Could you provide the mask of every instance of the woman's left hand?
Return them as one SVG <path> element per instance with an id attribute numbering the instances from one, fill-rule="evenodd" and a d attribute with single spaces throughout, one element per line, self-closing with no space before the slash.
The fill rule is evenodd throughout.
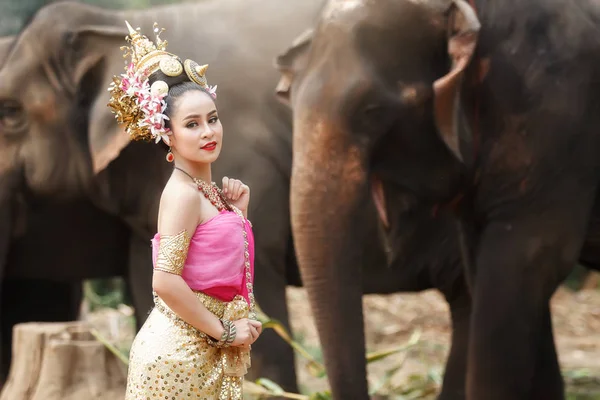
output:
<path id="1" fill-rule="evenodd" d="M 226 177 L 223 177 L 222 183 L 222 190 L 224 195 L 229 202 L 236 207 L 246 216 L 250 197 L 250 190 L 248 186 L 243 183 L 239 180 Z"/>

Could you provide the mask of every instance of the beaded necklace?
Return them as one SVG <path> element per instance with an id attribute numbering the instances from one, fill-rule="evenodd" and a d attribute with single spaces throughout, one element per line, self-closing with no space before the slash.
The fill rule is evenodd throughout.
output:
<path id="1" fill-rule="evenodd" d="M 234 212 L 241 218 L 242 224 L 242 230 L 244 238 L 244 250 L 246 285 L 248 292 L 248 297 L 250 301 L 250 306 L 249 319 L 256 319 L 255 304 L 255 300 L 253 292 L 253 288 L 250 261 L 249 248 L 247 233 L 245 226 L 246 219 L 238 208 L 228 202 L 221 189 L 217 186 L 215 182 L 208 183 L 198 178 L 194 177 L 179 167 L 174 167 L 182 172 L 192 179 L 197 186 L 198 190 L 202 192 L 205 197 L 216 207 L 219 212 L 225 210 Z"/>

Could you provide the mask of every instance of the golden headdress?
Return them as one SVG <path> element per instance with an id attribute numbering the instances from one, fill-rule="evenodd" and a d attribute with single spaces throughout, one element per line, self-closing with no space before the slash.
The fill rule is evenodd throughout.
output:
<path id="1" fill-rule="evenodd" d="M 169 87 L 165 81 L 157 80 L 150 87 L 148 77 L 160 69 L 167 76 L 176 77 L 185 72 L 189 79 L 204 88 L 212 97 L 216 99 L 216 86 L 209 86 L 205 76 L 208 65 L 199 65 L 194 61 L 187 59 L 183 62 L 175 55 L 166 51 L 167 41 L 159 38 L 164 29 L 159 30 L 155 22 L 154 31 L 156 35 L 156 44 L 151 41 L 139 32 L 139 28 L 135 31 L 129 23 L 125 21 L 130 34 L 125 39 L 132 45 L 121 47 L 125 51 L 124 58 L 131 56 L 131 60 L 126 67 L 126 73 L 113 77 L 113 81 L 108 90 L 112 94 L 108 104 L 119 123 L 125 123 L 127 132 L 133 140 L 153 140 L 157 142 L 166 135 L 170 135 L 170 130 L 165 127 L 165 121 L 169 119 L 164 113 L 166 106 L 164 99 L 168 94 Z"/>

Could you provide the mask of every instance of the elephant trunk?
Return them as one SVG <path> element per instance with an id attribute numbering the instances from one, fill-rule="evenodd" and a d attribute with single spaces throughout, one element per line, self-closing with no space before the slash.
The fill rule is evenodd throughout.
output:
<path id="1" fill-rule="evenodd" d="M 368 398 L 365 358 L 365 343 L 362 301 L 362 252 L 360 236 L 365 231 L 361 227 L 361 208 L 365 203 L 366 174 L 361 154 L 357 147 L 333 141 L 328 142 L 327 137 L 333 137 L 330 132 L 316 124 L 310 124 L 310 128 L 294 133 L 294 158 L 291 185 L 291 219 L 297 255 L 303 283 L 306 288 L 318 331 L 333 396 L 337 399 L 359 399 Z"/>

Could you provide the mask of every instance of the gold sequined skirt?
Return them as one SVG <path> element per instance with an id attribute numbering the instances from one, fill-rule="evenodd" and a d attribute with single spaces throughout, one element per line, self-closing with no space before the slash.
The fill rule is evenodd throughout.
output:
<path id="1" fill-rule="evenodd" d="M 139 400 L 162 399 L 167 400 L 186 399 L 221 400 L 241 400 L 243 379 L 250 364 L 250 352 L 237 347 L 217 348 L 209 344 L 207 336 L 178 317 L 159 297 L 155 295 L 155 306 L 133 341 L 130 353 L 126 395 L 125 400 Z M 247 317 L 249 310 L 248 305 L 242 297 L 238 296 L 230 302 L 223 302 L 197 291 L 197 298 L 214 314 L 220 318 L 231 320 L 235 320 Z"/>

